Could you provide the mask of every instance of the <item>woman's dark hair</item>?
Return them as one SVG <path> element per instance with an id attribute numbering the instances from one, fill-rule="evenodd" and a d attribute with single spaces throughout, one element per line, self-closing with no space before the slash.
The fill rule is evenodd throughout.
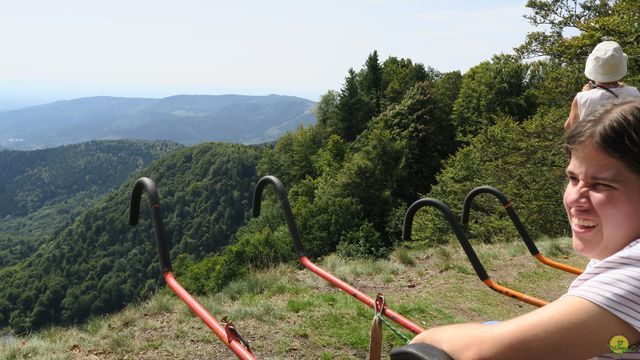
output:
<path id="1" fill-rule="evenodd" d="M 605 106 L 584 119 L 579 121 L 567 135 L 565 141 L 569 155 L 572 148 L 591 140 L 594 145 L 609 155 L 621 161 L 632 171 L 640 175 L 640 101 L 626 99 Z"/>

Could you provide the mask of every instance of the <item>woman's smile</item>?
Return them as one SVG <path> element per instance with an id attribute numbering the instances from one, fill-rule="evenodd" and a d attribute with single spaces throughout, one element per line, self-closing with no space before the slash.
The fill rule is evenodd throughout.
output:
<path id="1" fill-rule="evenodd" d="M 622 249 L 630 242 L 640 237 L 640 223 L 637 219 L 640 209 L 640 175 L 632 171 L 619 160 L 610 156 L 589 142 L 572 147 L 570 163 L 566 170 L 568 181 L 564 196 L 564 204 L 571 227 L 573 244 L 575 250 L 583 255 L 599 260 L 603 259 Z"/>

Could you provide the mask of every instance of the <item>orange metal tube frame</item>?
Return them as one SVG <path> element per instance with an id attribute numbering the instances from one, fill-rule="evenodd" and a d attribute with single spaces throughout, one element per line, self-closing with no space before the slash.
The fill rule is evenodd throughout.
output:
<path id="1" fill-rule="evenodd" d="M 456 219 L 449 207 L 440 200 L 431 198 L 424 198 L 416 201 L 409 207 L 405 215 L 403 230 L 403 239 L 408 241 L 411 237 L 413 220 L 418 210 L 425 206 L 429 206 L 434 207 L 440 211 L 451 227 L 478 277 L 483 283 L 493 290 L 499 293 L 519 300 L 532 305 L 540 307 L 546 305 L 548 302 L 529 295 L 524 294 L 506 287 L 500 285 L 490 278 L 481 262 L 470 243 L 466 237 L 460 224 Z"/>
<path id="2" fill-rule="evenodd" d="M 584 272 L 580 269 L 576 268 L 572 266 L 557 262 L 553 260 L 549 259 L 545 257 L 540 253 L 534 255 L 535 258 L 544 264 L 558 269 L 567 272 L 572 273 L 576 275 L 580 275 Z"/>
<path id="3" fill-rule="evenodd" d="M 548 304 L 548 302 L 537 298 L 511 289 L 500 285 L 488 277 L 487 279 L 482 280 L 483 283 L 493 290 L 499 293 L 510 297 L 515 298 L 521 301 L 538 307 L 541 307 Z"/>

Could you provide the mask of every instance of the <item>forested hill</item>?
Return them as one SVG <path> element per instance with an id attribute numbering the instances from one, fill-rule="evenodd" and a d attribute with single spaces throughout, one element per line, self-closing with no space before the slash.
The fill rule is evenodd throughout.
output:
<path id="1" fill-rule="evenodd" d="M 219 141 L 250 144 L 275 140 L 285 132 L 316 122 L 311 110 L 316 103 L 299 97 L 273 95 L 263 96 L 218 95 L 179 95 L 160 99 L 108 97 L 104 96 L 62 101 L 10 111 L 0 112 L 0 146 L 19 150 L 50 147 L 93 140 L 120 139 L 172 140 L 184 144 L 193 144 L 210 141 Z"/>
<path id="2" fill-rule="evenodd" d="M 130 141 L 97 141 L 48 149 L 29 151 L 0 151 L 0 233 L 0 268 L 26 257 L 55 232 L 87 209 L 103 194 L 113 188 L 122 184 L 134 171 L 147 165 L 161 156 L 180 147 L 178 143 L 170 142 Z"/>
<path id="3" fill-rule="evenodd" d="M 120 187 L 106 195 L 95 205 L 24 261 L 0 270 L 3 285 L 0 289 L 0 328 L 10 324 L 14 331 L 20 332 L 50 323 L 79 321 L 90 315 L 115 311 L 156 288 L 160 273 L 147 206 L 142 206 L 141 223 L 135 228 L 128 226 L 128 204 L 134 180 L 141 176 L 151 177 L 158 185 L 168 239 L 172 245 L 172 253 L 196 254 L 196 259 L 229 243 L 236 230 L 248 216 L 252 188 L 256 180 L 255 168 L 260 152 L 258 147 L 229 144 L 209 143 L 189 148 L 184 148 L 167 155 L 133 176 Z"/>
<path id="4" fill-rule="evenodd" d="M 84 192 L 89 196 L 101 194 L 112 187 L 119 185 L 128 178 L 133 171 L 150 163 L 164 154 L 181 146 L 175 142 L 122 141 L 96 141 L 47 149 L 28 151 L 0 151 L 0 185 L 0 218 L 8 216 L 23 216 L 44 206 Z"/>

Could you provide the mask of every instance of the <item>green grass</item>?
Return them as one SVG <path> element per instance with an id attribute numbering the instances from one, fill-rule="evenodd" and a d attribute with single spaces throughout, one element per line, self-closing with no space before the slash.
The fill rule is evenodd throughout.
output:
<path id="1" fill-rule="evenodd" d="M 409 249 L 405 247 L 399 247 L 394 250 L 392 254 L 392 258 L 394 258 L 401 264 L 407 266 L 415 266 L 416 264 L 416 260 L 415 258 Z"/>
<path id="2" fill-rule="evenodd" d="M 281 265 L 273 269 L 255 273 L 231 283 L 219 293 L 196 297 L 218 320 L 229 319 L 250 344 L 257 359 L 361 359 L 367 357 L 369 334 L 373 310 L 329 284 L 309 271 L 295 266 Z M 495 293 L 479 281 L 457 243 L 430 248 L 415 242 L 394 251 L 387 260 L 347 259 L 334 255 L 327 256 L 318 264 L 373 297 L 379 292 L 384 294 L 388 306 L 425 328 L 444 324 L 472 321 L 502 320 L 533 310 L 534 307 Z M 163 289 L 145 303 L 129 306 L 120 313 L 91 319 L 79 326 L 66 328 L 50 328 L 12 340 L 0 347 L 0 359 L 196 359 L 201 358 L 234 359 L 233 355 L 199 319 L 168 289 Z M 531 256 L 521 242 L 474 245 L 491 278 L 502 285 L 548 300 L 559 297 L 575 276 L 542 265 Z M 584 266 L 587 260 L 570 254 L 570 238 L 540 240 L 536 243 L 544 256 L 576 266 Z M 385 327 L 383 341 L 384 353 L 404 342 Z M 392 323 L 394 327 L 410 338 L 414 334 Z"/>

